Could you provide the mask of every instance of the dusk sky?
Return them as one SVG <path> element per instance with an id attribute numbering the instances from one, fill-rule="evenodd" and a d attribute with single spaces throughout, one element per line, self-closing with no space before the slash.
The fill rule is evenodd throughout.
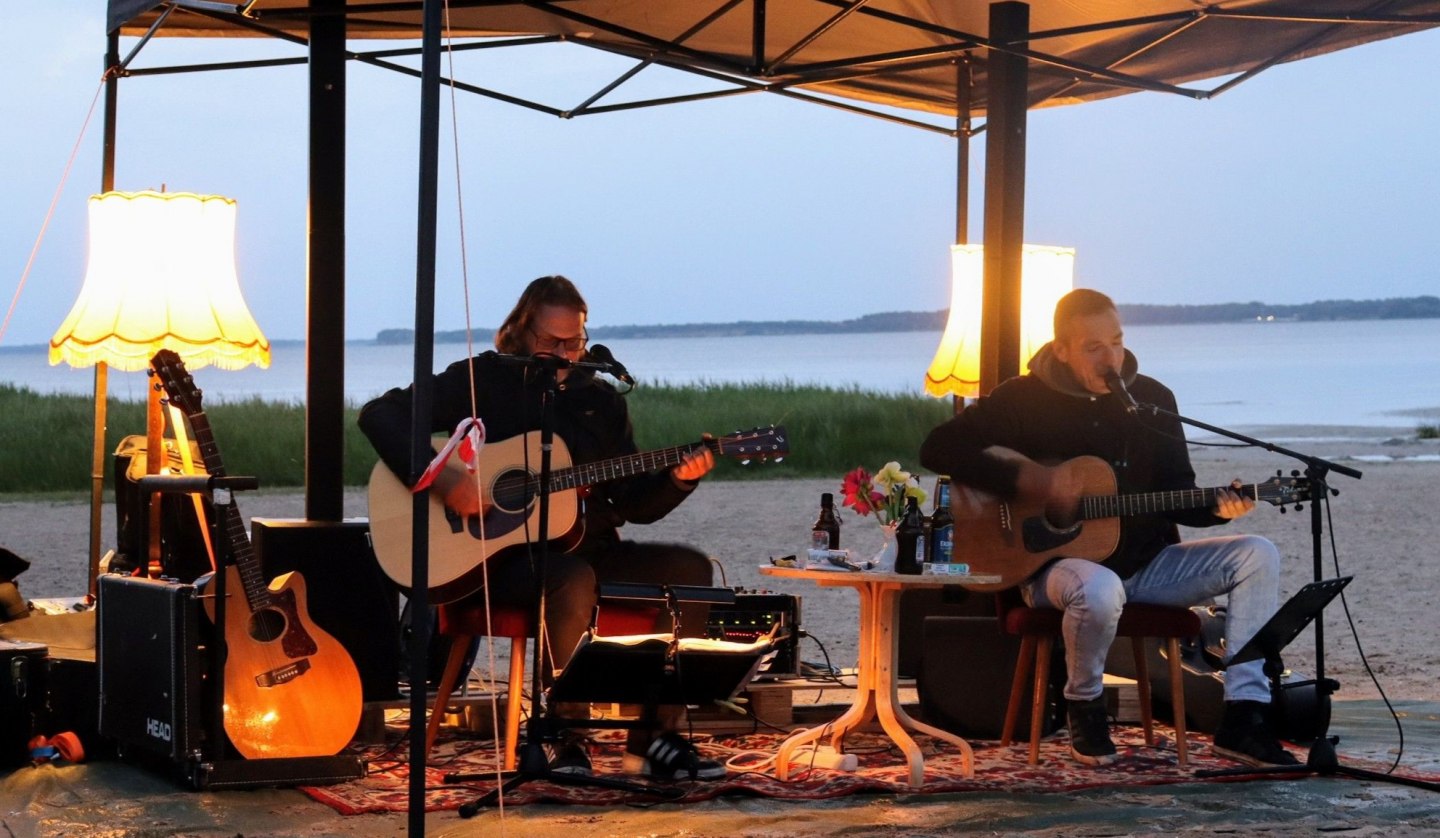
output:
<path id="1" fill-rule="evenodd" d="M 787 319 L 847 319 L 874 312 L 946 308 L 954 221 L 955 143 L 944 136 L 771 96 L 754 95 L 566 121 L 459 92 L 459 154 L 472 311 L 476 326 L 496 326 L 528 279 L 553 272 L 569 275 L 589 298 L 594 325 Z M 1398 297 L 1440 293 L 1433 252 L 1440 194 L 1439 34 L 1432 30 L 1280 66 L 1207 103 L 1152 92 L 1030 113 L 1026 240 L 1077 249 L 1077 284 L 1102 289 L 1122 303 L 1308 302 L 1321 299 Z M 304 337 L 306 121 L 303 66 L 121 80 L 117 188 L 219 193 L 238 200 L 241 287 L 258 322 L 271 339 Z M 99 84 L 104 45 L 102 1 L 0 5 L 5 118 L 0 134 L 7 200 L 0 238 L 1 307 L 8 309 Z M 354 63 L 350 66 L 347 335 L 354 340 L 413 323 L 418 81 Z M 85 204 L 100 182 L 101 107 L 98 102 L 41 248 L 0 345 L 43 344 L 64 318 L 80 289 L 85 259 Z M 575 46 L 462 59 L 461 79 L 568 107 L 577 104 L 631 64 Z M 448 114 L 442 133 L 438 329 L 464 328 L 453 158 Z M 155 39 L 135 66 L 305 54 L 298 47 L 261 41 Z M 970 237 L 982 239 L 984 136 L 973 145 Z M 646 91 L 695 90 L 700 81 L 652 69 L 640 74 Z"/>

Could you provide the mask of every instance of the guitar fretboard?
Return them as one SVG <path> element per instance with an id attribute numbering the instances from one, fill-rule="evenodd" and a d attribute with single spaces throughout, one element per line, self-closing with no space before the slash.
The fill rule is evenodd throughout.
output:
<path id="1" fill-rule="evenodd" d="M 1079 517 L 1086 520 L 1123 517 L 1213 506 L 1220 491 L 1229 487 L 1216 487 L 1086 497 L 1082 499 Z M 1235 490 L 1243 496 L 1258 500 L 1266 499 L 1257 495 L 1255 484 L 1247 484 Z"/>
<path id="2" fill-rule="evenodd" d="M 255 555 L 243 520 L 234 502 L 217 507 L 230 551 L 242 582 L 251 613 L 267 608 L 270 603 L 269 587 Z M 227 473 L 206 414 L 202 411 L 187 412 L 194 438 L 200 450 L 207 472 L 213 477 L 223 477 Z"/>
<path id="3" fill-rule="evenodd" d="M 694 443 L 644 452 L 633 455 L 574 466 L 556 471 L 551 476 L 550 491 L 560 491 L 650 472 L 678 464 L 684 457 L 704 443 Z"/>

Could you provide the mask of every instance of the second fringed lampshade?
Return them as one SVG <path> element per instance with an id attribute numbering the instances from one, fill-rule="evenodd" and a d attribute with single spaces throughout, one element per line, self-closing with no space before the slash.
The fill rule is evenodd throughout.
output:
<path id="1" fill-rule="evenodd" d="M 950 395 L 971 398 L 980 396 L 980 339 L 984 257 L 982 245 L 952 245 L 952 297 L 948 320 L 938 349 L 925 376 L 925 391 L 936 398 Z M 1021 322 L 1022 343 L 1020 355 L 1022 368 L 1052 336 L 1052 317 L 1055 303 L 1073 287 L 1074 249 L 1024 244 L 1022 257 Z"/>

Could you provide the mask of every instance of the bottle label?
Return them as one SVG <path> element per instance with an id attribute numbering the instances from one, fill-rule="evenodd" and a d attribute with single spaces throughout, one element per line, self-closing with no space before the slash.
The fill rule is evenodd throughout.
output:
<path id="1" fill-rule="evenodd" d="M 830 547 L 830 537 L 828 531 L 821 529 L 814 529 L 811 535 L 810 549 L 815 550 L 828 550 Z"/>
<path id="2" fill-rule="evenodd" d="M 945 525 L 934 530 L 932 536 L 935 540 L 935 552 L 934 561 L 939 562 L 953 562 L 953 535 L 954 529 L 953 525 Z"/>

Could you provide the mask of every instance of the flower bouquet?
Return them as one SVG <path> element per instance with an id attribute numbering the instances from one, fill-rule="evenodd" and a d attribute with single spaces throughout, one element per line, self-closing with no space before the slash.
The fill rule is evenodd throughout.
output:
<path id="1" fill-rule="evenodd" d="M 902 469 L 898 462 L 890 461 L 872 476 L 865 468 L 857 468 L 846 474 L 841 486 L 842 506 L 848 506 L 864 517 L 873 513 L 882 530 L 884 542 L 881 549 L 870 562 L 870 569 L 893 570 L 896 553 L 895 531 L 905 511 L 907 498 L 913 497 L 918 504 L 923 504 L 928 496 L 914 475 Z"/>

